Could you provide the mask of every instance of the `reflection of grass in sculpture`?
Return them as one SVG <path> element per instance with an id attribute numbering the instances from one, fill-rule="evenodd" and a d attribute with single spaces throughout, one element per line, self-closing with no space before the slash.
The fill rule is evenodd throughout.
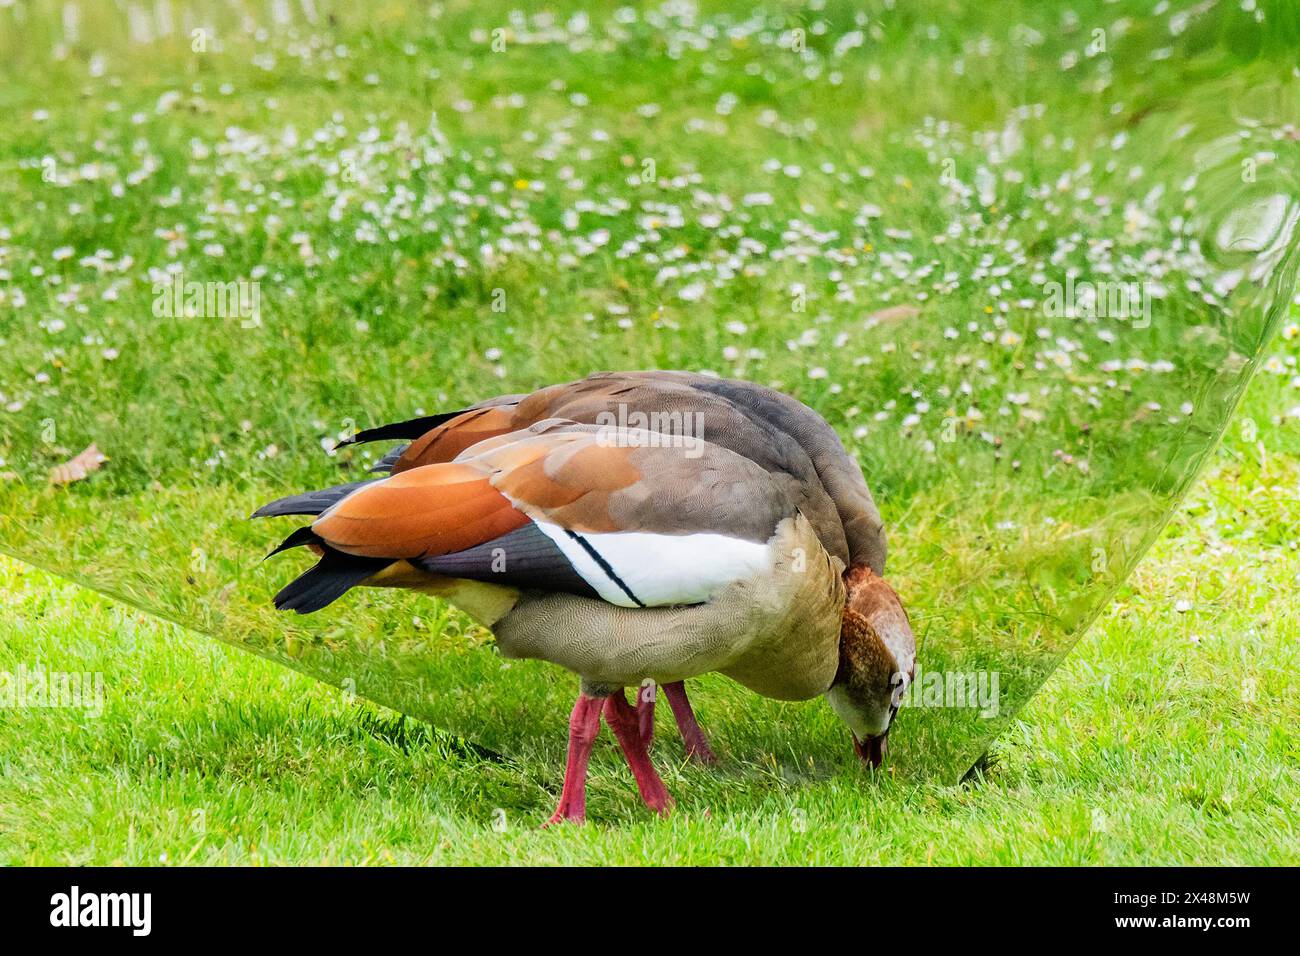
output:
<path id="1" fill-rule="evenodd" d="M 490 634 L 430 597 L 360 590 L 325 613 L 306 618 L 276 614 L 268 600 L 296 565 L 291 557 L 261 563 L 266 525 L 247 522 L 243 496 L 233 502 L 223 488 L 155 493 L 106 508 L 93 495 L 63 496 L 60 510 L 37 506 L 22 552 L 49 567 L 76 567 L 79 579 L 140 607 L 234 642 L 261 655 L 505 751 L 527 738 L 542 742 L 562 729 L 572 679 L 542 662 L 505 662 L 490 647 Z M 1161 515 L 1160 501 L 1147 496 L 1074 508 L 1075 524 L 1044 502 L 1020 509 L 1016 528 L 992 532 L 1004 507 L 967 497 L 960 511 L 921 496 L 913 510 L 921 519 L 895 554 L 893 576 L 910 602 L 925 671 L 998 672 L 1003 717 L 1015 712 L 1076 637 L 1068 628 L 1081 594 L 1090 608 L 1105 595 L 1094 584 L 1093 551 L 1100 541 L 1120 567 L 1125 537 Z M 711 714 L 710 727 L 726 746 L 736 726 L 787 725 L 781 736 L 788 746 L 819 761 L 833 759 L 843 744 L 841 730 L 821 705 L 783 705 L 762 700 L 720 677 L 701 684 L 700 705 Z M 907 714 L 908 732 L 894 741 L 894 757 L 902 773 L 953 777 L 979 755 L 994 724 L 969 709 L 920 709 Z M 152 556 L 174 554 L 176 541 L 203 541 L 176 566 Z M 7 514 L 20 515 L 32 502 L 18 495 L 5 502 Z M 193 516 L 215 516 L 201 530 L 193 525 Z M 249 500 L 267 496 L 266 490 L 251 490 Z"/>
<path id="2" fill-rule="evenodd" d="M 665 722 L 654 755 L 680 807 L 668 821 L 646 816 L 611 740 L 596 749 L 591 782 L 593 825 L 540 833 L 535 826 L 552 808 L 563 755 L 551 733 L 532 729 L 550 703 L 533 691 L 507 716 L 519 734 L 504 762 L 314 682 L 0 559 L 0 671 L 35 665 L 105 673 L 105 716 L 89 720 L 73 710 L 14 709 L 0 712 L 0 862 L 105 864 L 202 863 L 676 863 L 1297 864 L 1300 793 L 1294 728 L 1300 717 L 1300 607 L 1277 600 L 1277 585 L 1300 574 L 1300 556 L 1286 544 L 1300 533 L 1294 460 L 1272 455 L 1264 467 L 1231 465 L 1204 486 L 1086 641 L 1002 735 L 983 779 L 963 785 L 918 780 L 903 770 L 869 779 L 821 704 L 748 710 L 752 695 L 721 692 L 724 681 L 700 687 L 700 711 L 725 729 L 722 767 L 711 771 L 687 765 Z M 900 756 L 965 734 L 955 711 L 900 716 Z M 491 698 L 455 702 L 465 715 L 494 715 L 514 703 Z M 383 622 L 405 637 L 408 615 L 395 610 Z M 1182 615 L 1173 606 L 1184 598 L 1195 607 Z M 1238 440 L 1231 456 L 1251 451 Z"/>
<path id="3" fill-rule="evenodd" d="M 891 570 L 926 636 L 929 664 L 1000 669 L 1009 700 L 1020 702 L 1058 657 L 1222 425 L 1243 356 L 1254 355 L 1266 329 L 1248 282 L 1216 309 L 1183 286 L 1204 266 L 1172 224 L 1189 212 L 1177 182 L 1192 171 L 1179 103 L 1229 103 L 1279 73 L 1270 62 L 1221 64 L 1193 37 L 1135 17 L 1122 57 L 1059 66 L 1078 41 L 1030 2 L 947 9 L 939 42 L 912 13 L 842 63 L 842 86 L 807 77 L 798 58 L 755 39 L 727 56 L 663 57 L 664 34 L 639 28 L 612 50 L 575 56 L 546 43 L 495 55 L 470 40 L 476 13 L 450 11 L 426 47 L 427 23 L 340 21 L 339 36 L 360 36 L 337 80 L 284 56 L 271 71 L 250 64 L 250 43 L 231 25 L 217 78 L 160 113 L 165 76 L 187 91 L 196 60 L 183 43 L 119 44 L 110 60 L 127 82 L 89 81 L 75 58 L 36 85 L 20 57 L 0 56 L 13 136 L 0 136 L 5 245 L 0 361 L 2 471 L 0 543 L 134 602 L 503 747 L 561 726 L 572 681 L 540 664 L 509 664 L 466 643 L 464 620 L 422 598 L 363 593 L 309 622 L 273 615 L 266 603 L 296 559 L 257 564 L 277 529 L 242 519 L 254 504 L 286 491 L 359 476 L 372 448 L 326 458 L 317 447 L 358 425 L 448 408 L 497 392 L 579 377 L 597 366 L 704 368 L 779 384 L 823 412 L 861 460 L 893 531 Z M 1044 280 L 1147 277 L 1150 256 L 1168 273 L 1148 330 L 1124 320 L 1047 317 L 1041 307 Z M 224 282 L 261 275 L 262 327 L 242 329 L 237 318 L 155 318 L 148 270 L 176 263 L 190 280 Z M 959 712 L 916 713 L 917 733 L 893 740 L 900 767 L 955 774 L 989 729 Z M 780 715 L 772 742 L 831 735 L 818 710 L 760 703 L 715 679 L 705 691 L 732 729 Z M 1039 24 L 1043 46 L 963 57 L 963 82 L 931 73 L 976 36 L 1002 36 L 1010 23 Z M 93 479 L 57 492 L 42 484 L 48 468 L 92 438 L 112 459 Z M 1078 94 L 1105 72 L 1126 92 L 1114 114 Z M 1146 54 L 1172 42 L 1177 64 L 1204 56 L 1193 90 L 1184 71 L 1156 69 Z M 52 48 L 59 17 L 35 14 L 22 33 L 34 50 Z M 1279 159 L 1260 169 L 1259 192 L 1294 159 L 1295 142 L 1268 140 Z M 396 240 L 368 241 L 400 185 L 416 198 L 390 212 Z M 982 165 L 1000 177 L 996 202 L 985 206 L 969 191 Z M 114 196 L 110 188 L 142 164 L 138 140 L 159 168 Z M 1196 115 L 1199 136 L 1232 131 L 1230 115 Z M 1007 89 L 1003 80 L 1033 56 L 1032 89 Z M 66 182 L 46 184 L 30 159 L 47 153 Z M 868 321 L 880 308 L 916 302 L 920 315 Z M 492 103 L 497 94 L 527 90 L 527 109 Z M 1080 15 L 1115 19 L 1113 4 L 1081 4 Z M 986 137 L 1022 145 L 999 164 Z M 952 158 L 961 189 L 942 182 L 941 159 Z M 849 30 L 848 11 L 831 10 L 832 36 Z M 310 141 L 342 109 L 344 131 Z M 651 157 L 659 182 L 628 181 Z M 1278 115 L 1294 117 L 1290 90 L 1277 96 Z M 564 79 L 564 90 L 538 89 L 538 75 Z M 1012 118 L 1024 102 L 1042 103 L 1043 114 Z M 1203 189 L 1198 210 L 1232 196 Z M 943 132 L 928 117 L 960 120 Z"/>

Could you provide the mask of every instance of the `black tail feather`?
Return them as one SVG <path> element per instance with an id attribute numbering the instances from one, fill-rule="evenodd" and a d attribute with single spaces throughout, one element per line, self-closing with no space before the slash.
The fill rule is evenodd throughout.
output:
<path id="1" fill-rule="evenodd" d="M 358 557 L 327 548 L 319 562 L 298 577 L 279 592 L 273 600 L 277 609 L 295 611 L 300 614 L 308 614 L 324 608 L 349 590 L 392 563 L 392 559 Z"/>
<path id="2" fill-rule="evenodd" d="M 308 515 L 317 516 L 356 489 L 377 479 L 370 479 L 337 485 L 329 488 L 289 496 L 275 500 L 257 509 L 250 517 L 259 517 L 293 515 Z"/>
<path id="3" fill-rule="evenodd" d="M 323 544 L 321 538 L 312 530 L 311 526 L 304 526 L 295 530 L 278 546 L 265 557 L 268 558 L 289 549 L 313 543 Z"/>
<path id="4" fill-rule="evenodd" d="M 360 431 L 351 437 L 338 443 L 335 447 L 344 447 L 350 445 L 383 440 L 413 440 L 420 437 L 429 431 L 462 414 L 466 410 L 457 410 L 385 425 Z"/>

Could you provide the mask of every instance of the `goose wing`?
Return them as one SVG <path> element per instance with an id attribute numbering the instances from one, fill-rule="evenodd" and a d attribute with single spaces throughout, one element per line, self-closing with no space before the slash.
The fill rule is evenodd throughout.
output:
<path id="1" fill-rule="evenodd" d="M 668 442 L 657 433 L 550 420 L 476 444 L 452 461 L 415 467 L 357 487 L 324 510 L 311 525 L 292 534 L 285 545 L 313 544 L 322 554 L 322 562 L 280 593 L 279 606 L 313 610 L 391 564 L 404 561 L 426 572 L 527 588 L 586 594 L 629 608 L 700 603 L 734 580 L 761 572 L 771 564 L 769 543 L 780 521 L 795 514 L 796 505 L 764 469 L 740 455 L 706 442 Z M 322 576 L 336 580 L 340 589 L 320 588 Z M 311 601 L 296 604 L 297 593 L 310 590 Z"/>
<path id="2" fill-rule="evenodd" d="M 504 396 L 463 412 L 436 417 L 436 424 L 407 445 L 395 449 L 381 461 L 376 470 L 398 472 L 423 465 L 452 460 L 479 441 L 504 436 L 551 417 L 677 434 L 697 434 L 761 465 L 785 486 L 814 526 L 825 549 L 847 563 L 866 564 L 883 574 L 887 549 L 883 523 L 857 461 L 847 452 L 833 428 L 811 408 L 784 394 L 756 384 L 677 371 L 599 372 L 579 381 L 550 386 L 527 395 Z M 396 426 L 386 426 L 361 435 L 377 434 L 394 427 L 406 427 L 413 434 L 426 418 Z"/>

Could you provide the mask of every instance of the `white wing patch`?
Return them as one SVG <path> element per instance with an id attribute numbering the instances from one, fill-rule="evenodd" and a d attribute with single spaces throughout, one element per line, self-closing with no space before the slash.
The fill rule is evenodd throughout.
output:
<path id="1" fill-rule="evenodd" d="M 714 533 L 671 535 L 641 532 L 573 533 L 553 523 L 538 521 L 534 522 L 561 550 L 577 572 L 607 603 L 628 607 L 702 603 L 730 583 L 771 570 L 772 562 L 768 545 Z"/>

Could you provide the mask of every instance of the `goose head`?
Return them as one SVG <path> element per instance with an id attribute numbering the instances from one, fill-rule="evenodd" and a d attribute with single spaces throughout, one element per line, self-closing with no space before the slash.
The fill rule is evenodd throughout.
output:
<path id="1" fill-rule="evenodd" d="M 915 672 L 915 638 L 906 612 L 897 594 L 887 582 L 867 566 L 853 566 L 845 572 L 846 598 L 842 620 L 838 671 L 826 696 L 833 710 L 849 727 L 858 757 L 873 767 L 880 767 L 884 759 L 889 729 Z"/>

